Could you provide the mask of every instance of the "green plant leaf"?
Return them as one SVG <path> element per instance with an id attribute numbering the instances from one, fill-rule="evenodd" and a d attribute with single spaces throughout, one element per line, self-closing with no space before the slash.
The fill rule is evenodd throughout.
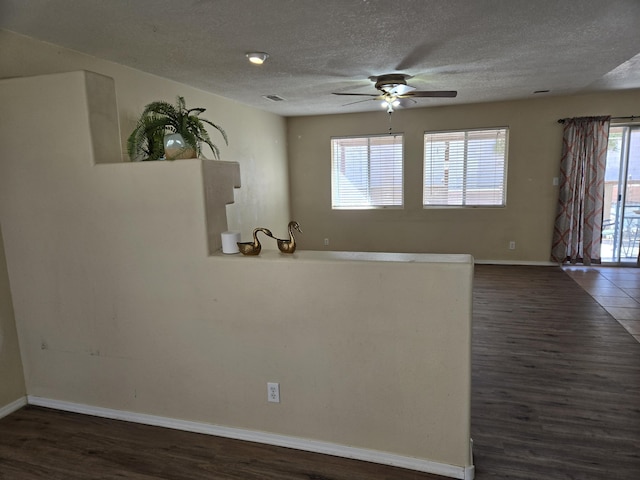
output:
<path id="1" fill-rule="evenodd" d="M 213 127 L 219 131 L 228 146 L 228 139 L 226 133 L 221 127 L 206 119 L 198 117 L 201 113 L 206 112 L 205 108 L 195 108 L 187 109 L 184 97 L 178 95 L 175 106 L 165 101 L 155 101 L 146 105 L 133 131 L 127 141 L 127 151 L 132 161 L 141 160 L 154 160 L 164 157 L 164 135 L 171 133 L 177 133 L 181 134 L 186 144 L 196 150 L 198 158 L 201 154 L 201 143 L 206 143 L 211 149 L 215 159 L 220 159 L 220 150 L 212 141 L 205 127 L 205 123 Z"/>

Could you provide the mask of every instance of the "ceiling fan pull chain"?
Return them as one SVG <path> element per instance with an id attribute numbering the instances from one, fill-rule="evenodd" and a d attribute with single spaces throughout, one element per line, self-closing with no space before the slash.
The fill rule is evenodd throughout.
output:
<path id="1" fill-rule="evenodd" d="M 388 111 L 388 112 L 389 127 L 388 132 L 390 136 L 392 134 L 392 130 L 391 119 L 392 111 Z"/>

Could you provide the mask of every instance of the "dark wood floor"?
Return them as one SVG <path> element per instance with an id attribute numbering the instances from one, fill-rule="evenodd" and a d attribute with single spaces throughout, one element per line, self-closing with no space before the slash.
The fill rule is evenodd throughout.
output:
<path id="1" fill-rule="evenodd" d="M 386 466 L 235 440 L 50 410 L 37 407 L 27 407 L 0 421 L 0 480 L 123 480 L 326 480 L 370 479 L 375 480 L 443 480 L 441 477 Z"/>
<path id="2" fill-rule="evenodd" d="M 477 479 L 555 479 L 640 480 L 640 344 L 588 294 L 563 271 L 555 267 L 523 267 L 477 266 L 475 275 L 472 410 L 472 431 Z"/>
<path id="3" fill-rule="evenodd" d="M 640 480 L 640 345 L 610 315 L 558 267 L 508 267 L 476 266 L 474 300 L 472 426 L 477 480 L 500 479 L 552 480 L 557 479 Z M 0 420 L 0 480 L 150 479 L 295 480 L 435 480 L 441 477 L 390 467 L 274 447 L 30 407 L 28 407 Z"/>

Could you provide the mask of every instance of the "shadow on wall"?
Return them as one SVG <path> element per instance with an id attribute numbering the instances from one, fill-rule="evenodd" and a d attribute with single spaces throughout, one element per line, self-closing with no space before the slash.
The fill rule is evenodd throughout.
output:
<path id="1" fill-rule="evenodd" d="M 24 397 L 26 393 L 23 370 L 13 308 L 2 233 L 2 226 L 0 223 L 0 380 L 0 409 Z"/>

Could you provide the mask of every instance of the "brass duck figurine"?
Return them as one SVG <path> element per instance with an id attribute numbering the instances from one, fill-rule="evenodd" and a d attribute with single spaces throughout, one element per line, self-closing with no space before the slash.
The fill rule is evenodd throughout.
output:
<path id="1" fill-rule="evenodd" d="M 258 232 L 262 232 L 268 236 L 274 238 L 272 232 L 268 229 L 260 227 L 254 229 L 253 234 L 253 242 L 237 242 L 238 247 L 240 252 L 244 255 L 259 255 L 262 247 L 260 242 L 257 236 Z"/>
<path id="2" fill-rule="evenodd" d="M 292 254 L 296 251 L 296 243 L 295 238 L 293 232 L 294 229 L 300 233 L 303 233 L 297 221 L 290 221 L 288 225 L 289 239 L 285 240 L 274 237 L 272 238 L 276 239 L 279 250 L 283 253 Z"/>

